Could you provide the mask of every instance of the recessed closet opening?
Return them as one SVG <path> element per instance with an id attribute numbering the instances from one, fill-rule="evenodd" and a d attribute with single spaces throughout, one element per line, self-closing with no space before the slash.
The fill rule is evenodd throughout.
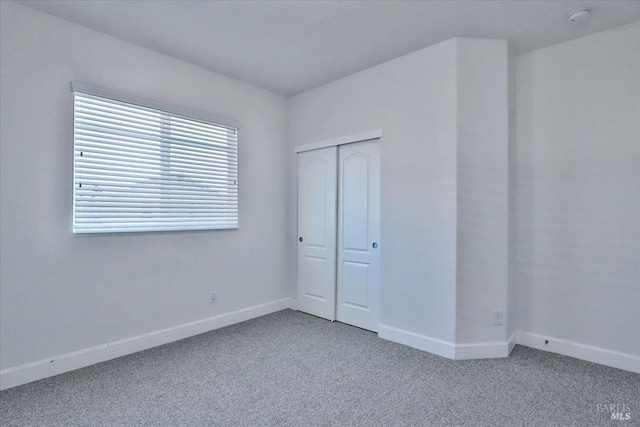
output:
<path id="1" fill-rule="evenodd" d="M 380 138 L 364 140 L 335 140 L 335 144 L 319 148 L 310 144 L 306 150 L 301 146 L 297 158 L 298 172 L 298 217 L 297 282 L 298 310 L 330 320 L 335 320 L 372 331 L 378 331 L 379 311 L 381 246 L 380 237 Z"/>

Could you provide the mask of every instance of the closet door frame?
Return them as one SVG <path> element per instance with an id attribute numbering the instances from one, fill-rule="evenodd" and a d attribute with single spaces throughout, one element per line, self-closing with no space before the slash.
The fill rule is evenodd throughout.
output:
<path id="1" fill-rule="evenodd" d="M 351 143 L 362 142 L 379 138 L 382 143 L 383 133 L 382 128 L 368 131 L 350 135 L 341 137 L 333 138 L 316 142 L 300 145 L 294 148 L 295 153 L 298 153 L 306 151 L 310 151 L 321 148 L 343 145 Z"/>
<path id="2" fill-rule="evenodd" d="M 383 135 L 383 129 L 376 129 L 359 133 L 320 141 L 301 145 L 294 147 L 296 155 L 296 183 L 294 191 L 294 200 L 296 224 L 295 245 L 296 243 L 296 263 L 295 261 L 296 269 L 295 273 L 296 281 L 296 296 L 299 291 L 298 250 L 298 235 L 299 231 L 298 224 L 298 190 L 298 178 L 297 155 L 298 153 L 320 149 L 328 147 L 334 147 L 338 148 L 338 146 L 348 144 L 373 140 L 378 140 L 378 143 L 382 143 Z M 376 323 L 379 325 L 381 280 L 376 288 L 376 303 L 375 311 L 377 315 Z M 338 278 L 337 271 L 334 280 L 335 291 L 334 295 L 337 295 Z M 335 320 L 335 316 L 337 308 L 337 299 L 334 303 L 334 315 L 332 320 Z M 337 216 L 338 212 L 336 210 L 336 225 L 338 220 Z M 336 246 L 336 264 L 338 256 Z M 380 253 L 380 265 L 382 258 Z M 336 240 L 337 238 L 337 229 L 336 231 Z"/>

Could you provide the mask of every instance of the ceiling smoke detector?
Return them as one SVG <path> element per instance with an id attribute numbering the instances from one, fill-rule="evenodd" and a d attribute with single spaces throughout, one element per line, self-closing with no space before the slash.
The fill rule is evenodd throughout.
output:
<path id="1" fill-rule="evenodd" d="M 590 16 L 592 12 L 588 9 L 581 9 L 573 12 L 569 14 L 568 19 L 570 22 L 574 22 L 574 23 L 583 21 L 587 20 Z"/>

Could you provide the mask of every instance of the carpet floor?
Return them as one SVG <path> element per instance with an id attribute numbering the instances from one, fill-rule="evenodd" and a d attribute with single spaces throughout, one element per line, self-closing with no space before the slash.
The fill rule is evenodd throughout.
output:
<path id="1" fill-rule="evenodd" d="M 466 426 L 553 426 L 640 425 L 640 375 L 517 345 L 509 358 L 466 361 L 453 361 L 378 338 L 376 334 L 339 323 L 333 323 L 295 311 L 285 310 L 277 313 L 4 391 L 0 393 L 0 425 L 7 426 L 431 426 L 445 425 Z M 610 421 L 609 413 L 597 412 L 597 404 L 630 404 L 631 421 Z"/>

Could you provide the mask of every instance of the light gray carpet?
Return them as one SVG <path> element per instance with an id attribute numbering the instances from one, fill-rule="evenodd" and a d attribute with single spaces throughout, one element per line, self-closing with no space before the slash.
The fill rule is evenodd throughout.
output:
<path id="1" fill-rule="evenodd" d="M 9 390 L 0 393 L 0 426 L 205 426 L 209 425 L 224 426 L 416 426 L 449 425 L 487 426 L 539 425 L 543 426 L 640 425 L 640 375 L 518 346 L 508 359 L 453 361 L 377 338 L 375 334 L 339 323 L 332 323 L 301 313 L 288 310 Z M 607 416 L 596 412 L 596 404 L 625 403 L 632 406 L 632 421 L 608 421 Z"/>

